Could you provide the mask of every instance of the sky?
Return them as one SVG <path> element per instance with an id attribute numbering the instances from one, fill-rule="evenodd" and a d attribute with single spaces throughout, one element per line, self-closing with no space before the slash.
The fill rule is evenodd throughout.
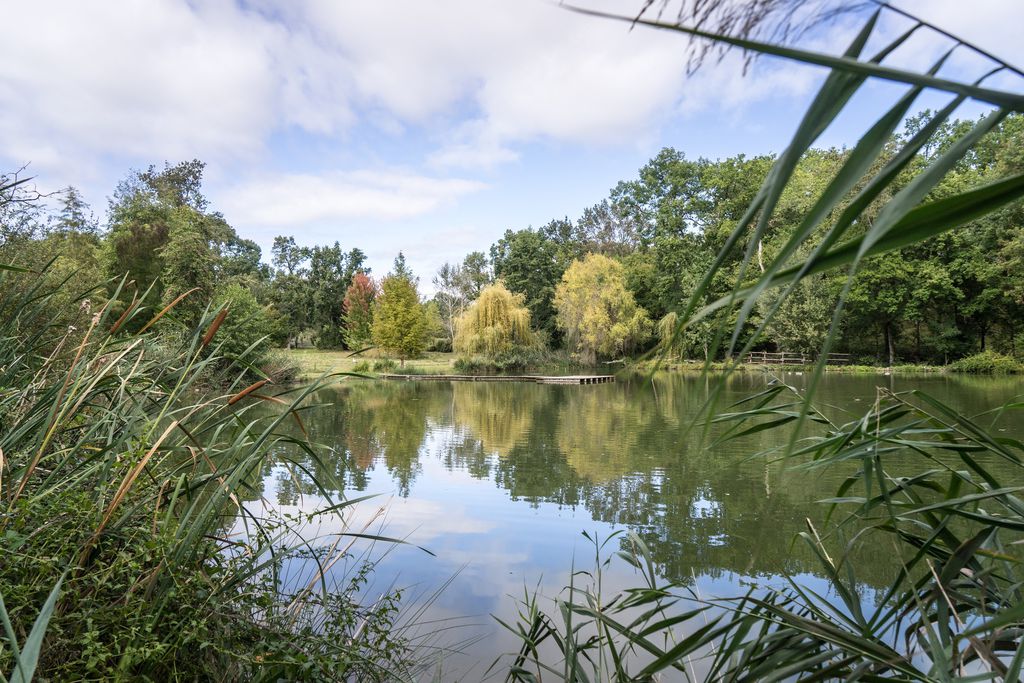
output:
<path id="1" fill-rule="evenodd" d="M 293 235 L 301 245 L 334 243 L 363 249 L 375 274 L 385 274 L 400 249 L 427 291 L 436 268 L 473 250 L 485 250 L 507 230 L 540 226 L 557 217 L 576 218 L 668 145 L 694 158 L 778 152 L 785 146 L 824 71 L 772 58 L 759 59 L 745 75 L 737 52 L 686 75 L 686 39 L 679 34 L 580 15 L 547 0 L 395 0 L 384 2 L 329 0 L 106 0 L 102 2 L 36 0 L 4 3 L 0 34 L 0 169 L 10 172 L 26 164 L 40 191 L 77 186 L 102 222 L 113 187 L 131 170 L 196 158 L 206 161 L 204 193 L 241 235 L 260 243 L 266 260 L 274 235 Z M 1024 65 L 1024 0 L 903 0 L 894 3 L 989 49 L 1010 62 Z M 871 81 L 818 143 L 819 147 L 851 145 L 900 87 Z M 820 28 L 806 37 L 806 46 L 840 53 L 862 18 L 859 14 Z M 922 34 L 894 56 L 897 64 L 924 69 L 949 44 L 936 35 Z M 582 6 L 633 15 L 641 0 L 578 0 Z M 982 62 L 959 52 L 943 69 L 952 76 L 978 73 Z M 893 18 L 881 27 L 879 40 L 907 27 Z M 1022 82 L 1001 76 L 989 84 L 1021 90 Z M 935 93 L 922 98 L 920 107 L 941 105 L 945 98 Z M 961 115 L 976 116 L 987 107 L 967 104 Z"/>

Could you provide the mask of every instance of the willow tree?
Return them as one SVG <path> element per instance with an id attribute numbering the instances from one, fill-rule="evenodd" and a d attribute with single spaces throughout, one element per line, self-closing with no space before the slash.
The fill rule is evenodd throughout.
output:
<path id="1" fill-rule="evenodd" d="M 530 313 L 525 303 L 525 295 L 512 293 L 500 281 L 484 288 L 480 295 L 458 319 L 455 327 L 454 350 L 462 354 L 480 354 L 493 358 L 516 349 L 532 346 L 535 342 L 535 336 L 530 327 Z"/>
<path id="2" fill-rule="evenodd" d="M 626 287 L 624 267 L 618 262 L 600 254 L 589 254 L 584 259 L 575 261 L 569 266 L 556 290 L 554 302 L 557 310 L 557 323 L 564 332 L 569 346 L 580 354 L 584 362 L 593 363 L 599 356 L 608 357 L 628 352 L 647 335 L 651 323 L 645 310 L 637 305 L 632 294 Z"/>

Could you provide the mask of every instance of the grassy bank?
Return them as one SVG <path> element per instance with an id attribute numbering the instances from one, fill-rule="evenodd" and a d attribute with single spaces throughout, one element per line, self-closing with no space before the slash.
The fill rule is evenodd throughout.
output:
<path id="1" fill-rule="evenodd" d="M 300 380 L 309 380 L 320 376 L 327 372 L 353 372 L 373 374 L 375 365 L 386 360 L 386 356 L 377 350 L 371 350 L 354 357 L 350 351 L 337 350 L 297 349 L 282 351 L 282 355 L 297 366 Z M 400 368 L 396 360 L 396 371 L 421 374 L 452 374 L 454 361 L 456 357 L 454 353 L 427 352 L 422 358 L 406 361 L 404 368 Z"/>
<path id="2" fill-rule="evenodd" d="M 951 371 L 950 367 L 919 364 L 902 364 L 891 367 L 868 365 L 827 365 L 825 372 L 833 374 L 860 375 L 887 375 L 891 374 L 904 375 L 938 374 Z M 660 362 L 653 360 L 643 360 L 626 366 L 637 371 L 648 372 L 656 369 L 665 371 L 701 374 L 706 369 L 702 361 Z M 745 363 L 728 367 L 730 371 L 747 372 L 805 372 L 814 370 L 815 365 L 800 365 L 790 364 L 782 365 Z M 710 369 L 715 372 L 727 370 L 725 363 L 716 362 L 711 364 Z"/>
<path id="3" fill-rule="evenodd" d="M 375 374 L 374 367 L 387 359 L 382 352 L 372 350 L 354 357 L 349 351 L 299 349 L 280 352 L 282 356 L 299 369 L 299 378 L 307 381 L 328 372 L 351 372 Z M 900 364 L 891 368 L 869 365 L 831 365 L 826 367 L 826 373 L 852 375 L 929 375 L 962 371 L 955 364 L 940 366 L 917 364 Z M 605 364 L 584 368 L 586 372 L 598 374 L 612 374 L 625 370 L 633 372 L 649 372 L 657 369 L 663 371 L 700 374 L 705 369 L 702 361 L 662 362 L 651 360 L 639 360 L 622 363 Z M 407 361 L 404 368 L 397 367 L 387 371 L 414 374 L 460 374 L 455 370 L 456 353 L 427 352 L 424 357 Z M 742 364 L 733 368 L 734 371 L 756 373 L 767 371 L 776 372 L 806 372 L 814 369 L 812 365 L 783 365 Z M 724 371 L 725 367 L 723 363 L 712 363 L 711 371 Z"/>

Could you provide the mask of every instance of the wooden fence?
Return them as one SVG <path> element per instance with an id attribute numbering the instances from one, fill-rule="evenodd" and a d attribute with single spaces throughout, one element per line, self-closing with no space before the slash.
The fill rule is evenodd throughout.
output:
<path id="1" fill-rule="evenodd" d="M 810 365 L 818 361 L 816 357 L 800 353 L 788 352 L 775 352 L 755 351 L 749 353 L 743 358 L 743 362 L 751 364 L 774 365 Z M 826 361 L 827 365 L 847 365 L 852 363 L 852 354 L 836 353 L 829 353 Z"/>

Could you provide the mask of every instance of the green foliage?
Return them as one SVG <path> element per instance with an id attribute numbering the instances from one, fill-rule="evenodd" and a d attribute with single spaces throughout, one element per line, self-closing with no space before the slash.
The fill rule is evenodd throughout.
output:
<path id="1" fill-rule="evenodd" d="M 1018 548 L 1024 534 L 1024 514 L 1017 477 L 995 478 L 989 464 L 998 460 L 1024 475 L 1024 443 L 998 434 L 990 420 L 1021 405 L 1010 402 L 981 422 L 921 392 L 895 393 L 882 390 L 868 412 L 841 423 L 814 409 L 810 400 L 840 328 L 834 324 L 824 339 L 807 395 L 773 380 L 764 391 L 723 408 L 717 403 L 744 354 L 763 341 L 791 296 L 798 312 L 801 283 L 840 271 L 833 321 L 840 322 L 845 305 L 876 321 L 885 337 L 886 355 L 892 364 L 899 322 L 909 317 L 926 318 L 928 293 L 956 301 L 958 289 L 965 302 L 957 317 L 968 324 L 982 349 L 1007 300 L 991 287 L 1000 278 L 978 253 L 996 254 L 987 223 L 1018 208 L 1024 193 L 1024 172 L 1011 163 L 989 164 L 999 153 L 986 138 L 1010 112 L 1024 113 L 1024 96 L 934 77 L 945 57 L 924 74 L 889 66 L 885 58 L 918 32 L 904 33 L 871 58 L 861 55 L 888 5 L 875 9 L 842 58 L 751 38 L 769 8 L 747 16 L 737 35 L 733 15 L 725 15 L 723 32 L 629 15 L 615 18 L 832 69 L 785 149 L 726 237 L 716 258 L 700 279 L 676 325 L 685 328 L 718 316 L 712 350 L 730 359 L 702 409 L 710 428 L 726 430 L 712 445 L 786 425 L 794 427 L 784 454 L 810 470 L 859 465 L 827 503 L 831 512 L 824 530 L 811 525 L 799 538 L 818 558 L 829 587 L 817 591 L 794 576 L 783 586 L 755 586 L 739 597 L 712 598 L 660 579 L 651 554 L 638 535 L 630 534 L 618 556 L 636 569 L 640 584 L 608 597 L 603 593 L 604 544 L 595 541 L 596 571 L 575 573 L 550 616 L 529 593 L 520 604 L 518 624 L 505 624 L 522 643 L 507 670 L 507 680 L 601 680 L 651 680 L 662 675 L 691 679 L 697 661 L 704 680 L 1019 680 L 1024 666 L 1019 589 L 1024 579 Z M 872 74 L 912 85 L 802 201 L 792 190 L 808 180 L 800 166 L 811 145 Z M 899 557 L 900 569 L 871 605 L 865 603 L 856 550 L 866 544 L 888 547 Z M 895 129 L 926 85 L 958 95 L 947 108 L 925 120 L 911 120 L 907 136 L 892 138 Z M 949 118 L 967 95 L 1002 107 L 974 124 L 960 125 Z M 927 260 L 946 265 L 949 279 L 931 269 L 915 278 L 914 267 Z M 983 248 L 943 252 L 937 245 L 958 244 L 961 238 Z M 1005 366 L 1006 361 L 991 356 L 969 364 L 981 367 Z M 800 208 L 795 221 L 786 220 L 787 198 Z M 792 226 L 771 243 L 779 223 Z M 1006 156 L 1019 161 L 1019 148 Z"/>
<path id="2" fill-rule="evenodd" d="M 424 308 L 419 299 L 415 284 L 407 277 L 396 274 L 390 274 L 382 280 L 380 293 L 375 303 L 372 336 L 375 344 L 398 356 L 402 363 L 407 359 L 416 357 L 422 353 L 426 346 L 427 320 Z M 396 260 L 396 273 L 398 264 Z"/>
<path id="3" fill-rule="evenodd" d="M 173 212 L 177 217 L 170 230 L 167 243 L 161 250 L 160 257 L 162 264 L 161 280 L 164 284 L 164 298 L 168 303 L 191 291 L 174 309 L 174 318 L 189 329 L 196 325 L 213 293 L 214 283 L 214 257 L 206 237 L 193 219 L 198 217 L 188 214 L 187 209 L 179 208 Z"/>
<path id="4" fill-rule="evenodd" d="M 374 372 L 389 372 L 395 370 L 398 366 L 396 362 L 392 359 L 379 359 L 374 362 L 372 368 Z"/>
<path id="5" fill-rule="evenodd" d="M 218 354 L 230 360 L 244 359 L 249 363 L 259 366 L 266 358 L 270 343 L 271 324 L 264 309 L 249 289 L 237 283 L 231 283 L 222 289 L 214 301 L 213 308 L 226 310 L 226 314 L 212 341 Z"/>
<path id="6" fill-rule="evenodd" d="M 46 285 L 45 274 L 16 273 L 41 285 L 23 296 L 19 287 L 6 290 L 4 308 L 14 313 L 0 323 L 0 446 L 3 457 L 3 487 L 0 491 L 0 581 L 5 628 L 0 633 L 0 671 L 10 672 L 17 658 L 26 671 L 38 652 L 35 674 L 40 679 L 122 679 L 177 680 L 215 679 L 390 680 L 410 677 L 411 647 L 392 626 L 400 595 L 391 591 L 368 607 L 358 601 L 372 566 L 364 565 L 349 575 L 327 574 L 308 588 L 279 582 L 287 563 L 313 561 L 324 567 L 340 560 L 334 543 L 303 538 L 303 526 L 313 518 L 290 518 L 267 511 L 260 501 L 263 471 L 271 449 L 290 466 L 308 467 L 299 457 L 319 463 L 319 452 L 310 443 L 293 452 L 275 445 L 299 442 L 287 426 L 315 387 L 271 397 L 244 386 L 242 374 L 224 375 L 214 340 L 232 335 L 216 309 L 207 312 L 175 348 L 166 345 L 177 338 L 159 335 L 142 301 L 118 322 L 108 301 L 79 329 L 54 329 L 42 322 L 62 299 Z M 323 477 L 316 484 L 332 508 L 316 514 L 340 515 L 347 505 L 328 494 L 341 486 Z M 252 305 L 237 284 L 224 295 L 235 311 Z M 221 395 L 202 391 L 209 376 L 221 376 L 229 391 Z M 254 411 L 258 397 L 271 398 L 281 411 Z M 246 520 L 246 534 L 225 533 L 236 520 Z M 51 614 L 43 640 L 35 626 Z"/>
<path id="7" fill-rule="evenodd" d="M 524 295 L 533 325 L 546 333 L 553 341 L 559 338 L 554 301 L 555 289 L 568 263 L 562 263 L 559 258 L 557 245 L 538 231 L 522 230 L 517 232 L 509 231 L 491 248 L 491 260 L 493 264 L 495 277 L 502 280 L 510 291 Z"/>
<path id="8" fill-rule="evenodd" d="M 1014 358 L 991 351 L 985 351 L 958 360 L 950 365 L 950 369 L 956 372 L 979 374 L 1011 374 L 1024 372 L 1024 366 Z"/>
<path id="9" fill-rule="evenodd" d="M 481 354 L 487 357 L 496 358 L 517 349 L 532 346 L 536 341 L 530 326 L 530 314 L 525 305 L 525 296 L 512 293 L 499 281 L 482 290 L 479 296 L 459 318 L 456 324 L 454 348 L 458 353 L 465 355 Z"/>
<path id="10" fill-rule="evenodd" d="M 572 347 L 582 355 L 584 362 L 593 363 L 599 357 L 610 357 L 628 352 L 648 335 L 650 322 L 645 311 L 637 306 L 631 294 L 625 287 L 624 269 L 621 264 L 605 256 L 592 253 L 582 260 L 573 262 L 565 272 L 555 294 L 554 302 L 558 312 L 558 323 Z"/>

